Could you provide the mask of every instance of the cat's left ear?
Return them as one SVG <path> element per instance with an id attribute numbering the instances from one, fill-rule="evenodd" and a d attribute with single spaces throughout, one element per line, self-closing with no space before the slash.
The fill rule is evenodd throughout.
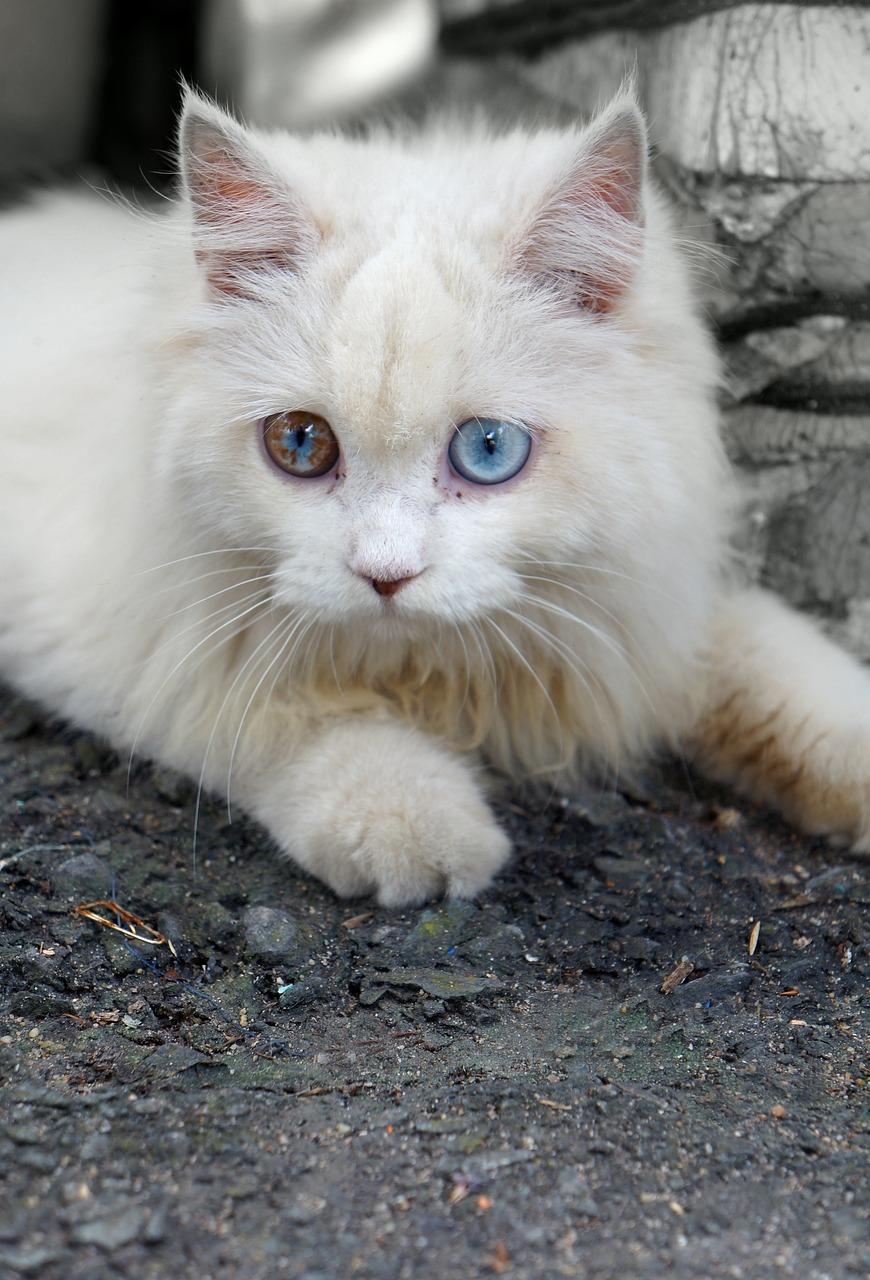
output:
<path id="1" fill-rule="evenodd" d="M 520 261 L 524 270 L 563 288 L 580 308 L 597 313 L 607 313 L 631 285 L 643 246 L 643 192 L 646 168 L 647 142 L 643 117 L 633 98 L 626 96 L 611 105 L 580 138 L 577 151 L 551 188 L 542 207 L 521 240 Z"/>
<path id="2" fill-rule="evenodd" d="M 187 92 L 180 124 L 179 146 L 182 177 L 192 207 L 196 255 L 213 293 L 227 297 L 253 297 L 265 272 L 280 269 L 297 272 L 316 248 L 321 235 L 314 221 L 297 196 L 272 168 L 261 152 L 255 137 L 219 108 L 193 92 Z"/>

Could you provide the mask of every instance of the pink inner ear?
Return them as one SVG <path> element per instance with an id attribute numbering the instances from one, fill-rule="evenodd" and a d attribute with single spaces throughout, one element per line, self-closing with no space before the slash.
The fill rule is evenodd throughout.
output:
<path id="1" fill-rule="evenodd" d="M 247 204 L 255 205 L 263 193 L 254 180 L 235 170 L 222 170 L 216 166 L 210 192 L 210 200 L 216 204 L 223 203 L 234 208 L 238 208 Z"/>
<path id="2" fill-rule="evenodd" d="M 267 270 L 298 270 L 302 257 L 317 243 L 318 231 L 293 194 L 277 178 L 273 178 L 259 157 L 236 154 L 245 144 L 222 132 L 209 122 L 191 121 L 185 132 L 187 182 L 194 210 L 196 259 L 202 267 L 212 290 L 219 295 L 249 298 L 257 295 L 257 275 Z"/>
<path id="3" fill-rule="evenodd" d="M 598 138 L 592 138 L 578 157 L 575 166 L 554 191 L 528 233 L 521 258 L 526 270 L 560 285 L 579 308 L 597 314 L 607 314 L 630 285 L 642 247 L 643 235 L 642 187 L 646 152 L 641 123 L 634 111 L 617 117 L 604 127 Z"/>
<path id="4" fill-rule="evenodd" d="M 590 158 L 590 173 L 584 179 L 581 172 L 578 193 L 581 198 L 606 205 L 624 219 L 634 222 L 642 222 L 641 193 L 644 163 L 644 142 L 635 130 L 617 133 L 614 129 L 613 136 L 606 139 L 605 145 Z"/>

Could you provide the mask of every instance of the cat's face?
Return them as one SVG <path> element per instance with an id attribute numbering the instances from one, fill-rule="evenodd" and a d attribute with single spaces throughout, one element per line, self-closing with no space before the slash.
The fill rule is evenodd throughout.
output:
<path id="1" fill-rule="evenodd" d="M 202 457 L 208 459 L 208 484 L 219 497 L 208 512 L 232 545 L 272 548 L 276 598 L 328 622 L 424 632 L 434 621 L 454 622 L 524 610 L 554 566 L 605 559 L 626 565 L 657 537 L 649 516 L 661 506 L 677 524 L 690 500 L 681 474 L 686 428 L 673 409 L 674 377 L 662 376 L 657 334 L 644 327 L 656 306 L 631 306 L 645 251 L 642 207 L 643 141 L 636 115 L 623 110 L 590 135 L 482 138 L 464 148 L 462 138 L 435 137 L 421 142 L 252 139 L 209 108 L 193 103 L 185 125 L 186 162 L 199 256 L 211 297 L 193 397 L 207 437 L 199 460 L 185 462 L 192 483 L 202 485 Z"/>

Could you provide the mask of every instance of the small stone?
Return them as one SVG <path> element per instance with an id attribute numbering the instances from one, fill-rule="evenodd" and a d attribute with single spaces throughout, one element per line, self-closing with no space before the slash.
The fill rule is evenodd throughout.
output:
<path id="1" fill-rule="evenodd" d="M 112 877 L 112 869 L 103 859 L 92 853 L 82 853 L 66 860 L 55 869 L 53 877 L 54 885 L 57 892 L 69 898 L 95 898 L 104 897 L 111 893 Z"/>
<path id="2" fill-rule="evenodd" d="M 92 1244 L 109 1251 L 116 1249 L 130 1243 L 139 1237 L 145 1227 L 146 1211 L 138 1206 L 131 1206 L 121 1211 L 77 1225 L 71 1233 L 75 1242 L 81 1244 Z"/>
<path id="3" fill-rule="evenodd" d="M 181 807 L 189 802 L 193 794 L 193 784 L 190 779 L 183 774 L 167 768 L 159 767 L 152 771 L 152 785 L 160 797 L 168 803 L 176 807 Z"/>
<path id="4" fill-rule="evenodd" d="M 625 885 L 633 883 L 644 877 L 647 871 L 646 865 L 642 860 L 610 855 L 602 855 L 592 860 L 595 868 L 604 879 L 618 885 Z"/>
<path id="5" fill-rule="evenodd" d="M 85 1161 L 96 1161 L 105 1157 L 109 1149 L 109 1139 L 104 1133 L 93 1132 L 83 1141 L 80 1151 L 81 1159 Z"/>
<path id="6" fill-rule="evenodd" d="M 10 1002 L 11 1012 L 17 1016 L 41 1018 L 56 1016 L 72 1012 L 74 1007 L 71 1001 L 49 990 L 42 991 L 29 991 L 17 992 L 12 995 Z"/>
<path id="7" fill-rule="evenodd" d="M 194 1078 L 200 1078 L 206 1075 L 210 1078 L 224 1074 L 228 1071 L 225 1064 L 187 1046 L 169 1042 L 159 1047 L 145 1059 L 142 1065 L 142 1074 L 150 1077 L 165 1078 L 187 1074 Z"/>
<path id="8" fill-rule="evenodd" d="M 160 1243 L 165 1237 L 167 1228 L 167 1212 L 165 1207 L 161 1207 L 152 1213 L 146 1224 L 141 1238 L 148 1244 Z"/>
<path id="9" fill-rule="evenodd" d="M 34 1125 L 10 1125 L 5 1128 L 6 1136 L 18 1146 L 37 1145 L 43 1141 L 43 1133 Z"/>
<path id="10" fill-rule="evenodd" d="M 8 1249 L 0 1251 L 0 1263 L 19 1274 L 27 1275 L 40 1273 L 49 1265 L 58 1260 L 62 1255 L 60 1250 L 50 1248 L 22 1246 L 18 1248 Z"/>
<path id="11" fill-rule="evenodd" d="M 182 964 L 193 964 L 199 959 L 197 949 L 189 939 L 189 930 L 184 921 L 171 912 L 165 911 L 158 914 L 156 923 L 158 931 L 162 933 L 172 943 L 176 957 Z"/>
<path id="12" fill-rule="evenodd" d="M 504 990 L 504 985 L 499 980 L 472 973 L 439 970 L 432 968 L 410 968 L 392 970 L 379 976 L 379 980 L 388 986 L 415 987 L 438 999 L 449 999 L 464 998 L 486 992 L 495 992 Z"/>
<path id="13" fill-rule="evenodd" d="M 270 963 L 278 963 L 298 958 L 300 951 L 307 951 L 306 940 L 298 924 L 285 910 L 262 906 L 247 907 L 242 914 L 242 923 L 246 947 L 251 954 Z"/>
<path id="14" fill-rule="evenodd" d="M 17 1158 L 16 1163 L 21 1167 L 28 1168 L 39 1173 L 47 1173 L 56 1171 L 58 1161 L 55 1153 L 34 1148 L 25 1148 Z"/>
<path id="15" fill-rule="evenodd" d="M 73 753 L 79 773 L 85 776 L 102 773 L 110 766 L 114 759 L 114 754 L 107 744 L 89 735 L 83 735 L 76 739 L 73 745 Z"/>
<path id="16" fill-rule="evenodd" d="M 621 822 L 630 815 L 630 809 L 623 797 L 614 792 L 609 792 L 599 788 L 589 787 L 575 790 L 565 805 L 566 815 L 580 818 L 592 826 L 598 828 L 607 827 Z"/>
<path id="17" fill-rule="evenodd" d="M 444 954 L 448 948 L 457 944 L 471 932 L 479 911 L 472 902 L 456 900 L 423 911 L 418 921 L 405 940 L 404 949 L 413 953 L 429 955 Z"/>
<path id="18" fill-rule="evenodd" d="M 279 1003 L 282 1008 L 289 1011 L 301 1010 L 323 998 L 326 988 L 326 983 L 320 978 L 312 975 L 302 978 L 299 982 L 286 984 L 279 990 Z"/>
<path id="19" fill-rule="evenodd" d="M 91 1199 L 91 1193 L 89 1185 L 85 1182 L 71 1182 L 63 1185 L 61 1189 L 61 1198 L 65 1205 L 79 1205 L 88 1201 Z"/>
<path id="20" fill-rule="evenodd" d="M 141 966 L 141 962 L 135 955 L 122 938 L 106 931 L 106 935 L 102 940 L 102 945 L 112 972 L 119 977 L 132 973 Z"/>
<path id="21" fill-rule="evenodd" d="M 741 995 L 750 988 L 754 980 L 753 972 L 744 966 L 728 971 L 713 971 L 699 978 L 685 982 L 674 990 L 671 997 L 674 1001 L 692 1004 L 719 1001 Z"/>
<path id="22" fill-rule="evenodd" d="M 667 892 L 670 899 L 675 902 L 679 903 L 683 903 L 691 901 L 694 895 L 692 890 L 680 876 L 674 876 L 667 887 Z"/>
<path id="23" fill-rule="evenodd" d="M 496 960 L 518 956 L 524 953 L 526 945 L 522 931 L 518 926 L 510 924 L 502 924 L 492 931 L 473 938 L 464 948 L 465 953 L 476 958 L 483 958 Z"/>
<path id="24" fill-rule="evenodd" d="M 14 700 L 11 704 L 4 708 L 2 718 L 0 722 L 0 734 L 5 739 L 12 741 L 19 740 L 33 733 L 40 725 L 40 714 L 36 707 L 23 700 Z"/>
<path id="25" fill-rule="evenodd" d="M 626 958 L 641 961 L 652 961 L 661 949 L 661 944 L 652 939 L 644 937 L 633 937 L 622 940 L 620 948 L 621 952 Z"/>
<path id="26" fill-rule="evenodd" d="M 447 1134 L 462 1133 L 468 1129 L 469 1122 L 466 1116 L 443 1116 L 441 1117 L 422 1117 L 414 1122 L 414 1128 L 416 1132 L 424 1134 Z"/>

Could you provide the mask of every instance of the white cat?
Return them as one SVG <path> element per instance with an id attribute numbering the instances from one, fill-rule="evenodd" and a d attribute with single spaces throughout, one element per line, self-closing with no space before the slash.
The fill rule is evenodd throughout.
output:
<path id="1" fill-rule="evenodd" d="M 301 138 L 249 131 L 193 94 L 180 126 L 184 192 L 177 206 L 153 219 L 84 194 L 47 197 L 0 219 L 2 459 L 0 463 L 0 673 L 20 689 L 127 750 L 151 755 L 236 798 L 295 860 L 344 895 L 374 893 L 388 905 L 482 890 L 510 852 L 485 800 L 478 760 L 514 777 L 618 770 L 655 746 L 678 746 L 712 774 L 776 804 L 806 830 L 870 846 L 870 684 L 862 669 L 767 594 L 729 589 L 725 569 L 731 491 L 713 407 L 717 368 L 660 200 L 645 178 L 645 130 L 634 102 L 623 96 L 587 128 L 494 131 L 442 121 L 415 131 Z"/>

